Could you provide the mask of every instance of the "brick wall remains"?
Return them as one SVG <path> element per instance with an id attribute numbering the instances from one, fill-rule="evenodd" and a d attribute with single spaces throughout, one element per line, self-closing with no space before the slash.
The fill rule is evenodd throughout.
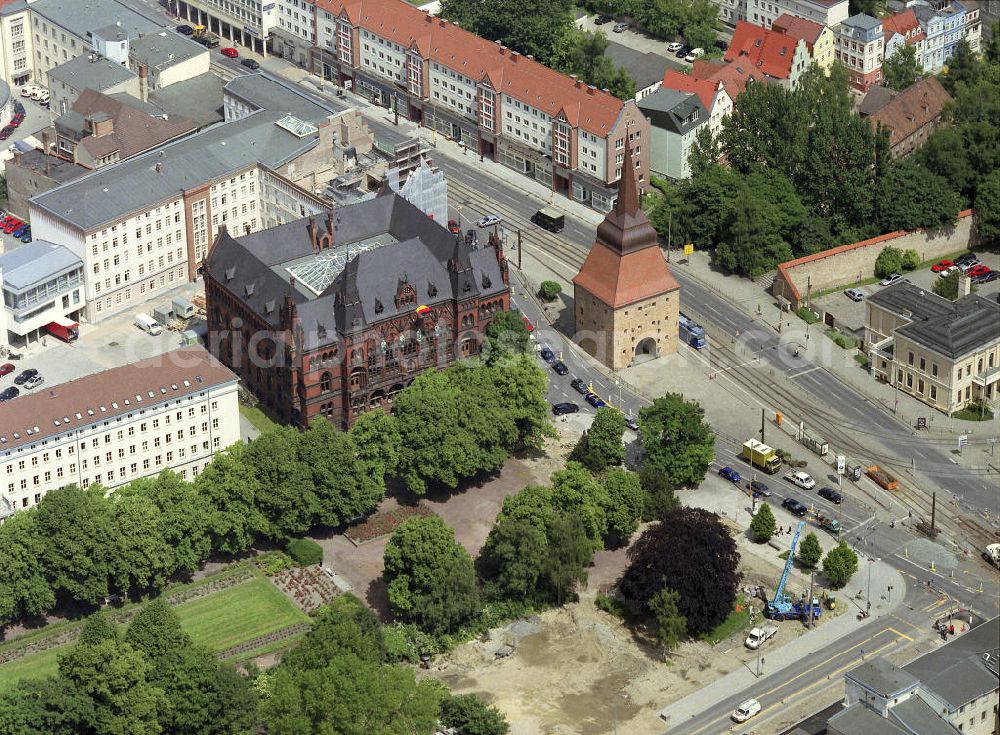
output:
<path id="1" fill-rule="evenodd" d="M 956 222 L 949 227 L 937 229 L 922 229 L 909 232 L 899 231 L 855 243 L 849 244 L 780 264 L 772 288 L 772 295 L 789 300 L 791 310 L 796 310 L 805 302 L 808 289 L 813 293 L 844 285 L 848 286 L 860 280 L 874 276 L 875 261 L 885 247 L 894 247 L 902 251 L 912 249 L 917 251 L 922 262 L 970 247 L 974 243 L 973 210 L 960 211 Z"/>

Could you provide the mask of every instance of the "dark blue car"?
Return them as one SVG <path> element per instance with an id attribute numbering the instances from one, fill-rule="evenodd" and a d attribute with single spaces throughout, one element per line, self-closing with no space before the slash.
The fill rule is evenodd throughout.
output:
<path id="1" fill-rule="evenodd" d="M 595 394 L 591 392 L 585 395 L 585 399 L 589 404 L 595 408 L 605 407 L 607 404 L 600 398 Z"/>
<path id="2" fill-rule="evenodd" d="M 539 353 L 541 357 L 545 362 L 550 363 L 555 362 L 555 355 L 553 351 L 548 347 L 542 347 Z"/>
<path id="3" fill-rule="evenodd" d="M 726 466 L 719 470 L 719 475 L 725 479 L 735 484 L 739 483 L 741 479 L 739 473 L 730 467 Z"/>

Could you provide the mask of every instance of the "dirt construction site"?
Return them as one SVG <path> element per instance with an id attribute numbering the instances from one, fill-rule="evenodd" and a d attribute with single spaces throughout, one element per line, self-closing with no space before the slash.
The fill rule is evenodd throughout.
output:
<path id="1" fill-rule="evenodd" d="M 511 724 L 511 735 L 602 735 L 618 732 L 639 735 L 659 735 L 666 728 L 656 712 L 741 666 L 756 666 L 756 653 L 744 647 L 745 627 L 714 645 L 704 641 L 687 641 L 666 658 L 651 640 L 625 626 L 620 619 L 595 607 L 597 593 L 618 578 L 626 562 L 622 551 L 597 554 L 588 587 L 577 602 L 492 631 L 488 638 L 470 642 L 434 662 L 430 672 L 458 693 L 477 693 L 503 711 Z M 742 555 L 743 587 L 758 585 L 771 590 L 781 573 L 780 558 L 771 563 L 734 525 L 733 529 Z M 783 645 L 806 630 L 800 621 L 782 622 L 773 645 Z M 792 590 L 808 589 L 808 577 L 795 573 L 790 586 Z M 844 612 L 842 606 L 834 612 L 824 611 L 823 619 Z M 749 603 L 759 612 L 764 604 L 758 599 Z"/>

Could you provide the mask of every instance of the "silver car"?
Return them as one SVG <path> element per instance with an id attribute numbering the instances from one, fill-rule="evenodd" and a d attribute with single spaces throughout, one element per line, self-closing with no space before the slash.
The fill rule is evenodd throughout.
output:
<path id="1" fill-rule="evenodd" d="M 502 222 L 502 218 L 498 215 L 494 214 L 489 214 L 479 219 L 476 223 L 477 227 L 482 228 L 490 227 L 498 225 Z"/>
<path id="2" fill-rule="evenodd" d="M 895 284 L 903 280 L 903 276 L 897 273 L 893 273 L 879 282 L 881 286 L 890 286 Z"/>
<path id="3" fill-rule="evenodd" d="M 854 302 L 860 302 L 864 299 L 864 294 L 858 289 L 852 288 L 844 290 L 844 294 Z"/>
<path id="4" fill-rule="evenodd" d="M 44 379 L 41 374 L 37 374 L 27 379 L 22 386 L 27 389 L 31 389 L 35 388 L 39 386 L 44 383 Z"/>

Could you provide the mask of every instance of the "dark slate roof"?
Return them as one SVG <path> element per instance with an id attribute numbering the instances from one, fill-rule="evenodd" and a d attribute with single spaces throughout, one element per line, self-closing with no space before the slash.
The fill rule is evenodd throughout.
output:
<path id="1" fill-rule="evenodd" d="M 137 74 L 125 67 L 108 59 L 101 58 L 92 62 L 89 58 L 89 54 L 84 54 L 46 71 L 49 80 L 57 80 L 76 90 L 92 89 L 98 91 L 102 91 L 137 78 Z"/>
<path id="2" fill-rule="evenodd" d="M 868 91 L 858 106 L 858 113 L 863 116 L 869 116 L 873 115 L 882 109 L 899 94 L 890 88 L 880 85 L 874 85 Z"/>
<path id="3" fill-rule="evenodd" d="M 847 677 L 872 690 L 883 697 L 891 699 L 899 694 L 915 687 L 920 683 L 918 678 L 883 658 L 878 658 L 869 661 L 853 669 L 847 673 Z"/>
<path id="4" fill-rule="evenodd" d="M 872 30 L 881 27 L 881 21 L 878 19 L 864 13 L 851 16 L 844 21 L 845 25 L 847 25 L 868 30 Z"/>
<path id="5" fill-rule="evenodd" d="M 708 112 L 696 94 L 665 88 L 660 89 L 639 101 L 638 106 L 649 119 L 652 125 L 679 134 L 684 134 L 710 119 Z"/>
<path id="6" fill-rule="evenodd" d="M 163 69 L 203 54 L 208 56 L 209 52 L 206 47 L 172 30 L 162 30 L 155 33 L 146 33 L 131 41 L 129 45 L 129 57 L 131 61 L 147 65 L 151 71 L 155 70 L 159 71 Z"/>
<path id="7" fill-rule="evenodd" d="M 430 306 L 455 299 L 502 294 L 506 289 L 494 249 L 487 247 L 473 249 L 397 194 L 390 192 L 376 198 L 338 208 L 334 216 L 334 248 L 349 257 L 342 272 L 317 297 L 299 284 L 292 285 L 284 266 L 312 253 L 308 217 L 238 238 L 221 232 L 206 259 L 206 268 L 213 277 L 273 327 L 278 328 L 282 301 L 290 295 L 296 306 L 307 350 L 339 341 L 339 335 L 353 333 L 381 321 L 412 312 L 420 305 Z M 396 310 L 395 297 L 402 282 L 409 283 L 417 293 L 417 303 Z M 382 238 L 388 244 L 350 256 L 351 245 Z M 321 215 L 314 219 L 320 237 L 328 231 L 327 218 Z"/>
<path id="8" fill-rule="evenodd" d="M 238 97 L 258 109 L 263 109 L 290 114 L 304 121 L 317 124 L 325 120 L 330 116 L 349 109 L 349 105 L 312 96 L 294 85 L 261 72 L 251 74 L 241 74 L 229 81 L 224 88 L 225 93 Z"/>
<path id="9" fill-rule="evenodd" d="M 166 112 L 172 115 L 182 115 L 195 121 L 201 128 L 224 120 L 222 92 L 225 83 L 213 72 L 206 73 L 150 91 L 148 97 L 150 101 Z"/>
<path id="10" fill-rule="evenodd" d="M 885 719 L 861 703 L 855 703 L 835 715 L 828 720 L 828 729 L 847 735 L 912 735 L 909 731 L 902 729 L 890 720 Z"/>
<path id="11" fill-rule="evenodd" d="M 909 674 L 919 678 L 924 686 L 935 693 L 955 709 L 977 698 L 984 696 L 998 687 L 998 678 L 996 666 L 996 655 L 997 643 L 1000 638 L 1000 618 L 994 618 L 981 624 L 944 645 L 920 657 L 904 667 Z M 984 659 L 985 654 L 991 655 L 991 662 Z"/>
<path id="12" fill-rule="evenodd" d="M 923 699 L 919 696 L 912 696 L 903 702 L 890 708 L 890 721 L 896 722 L 907 731 L 921 735 L 960 735 L 960 731 L 944 719 Z"/>
<path id="13" fill-rule="evenodd" d="M 164 23 L 156 21 L 116 0 L 88 0 L 84 2 L 77 0 L 36 0 L 29 5 L 32 12 L 73 33 L 81 39 L 89 39 L 88 33 L 108 25 L 110 21 L 119 21 L 129 37 L 136 38 L 139 32 L 154 32 L 162 28 Z"/>
<path id="14" fill-rule="evenodd" d="M 663 56 L 652 52 L 643 53 L 614 42 L 609 42 L 604 55 L 610 59 L 615 66 L 623 68 L 630 77 L 635 81 L 637 90 L 645 89 L 662 80 L 666 70 L 678 67 Z"/>

